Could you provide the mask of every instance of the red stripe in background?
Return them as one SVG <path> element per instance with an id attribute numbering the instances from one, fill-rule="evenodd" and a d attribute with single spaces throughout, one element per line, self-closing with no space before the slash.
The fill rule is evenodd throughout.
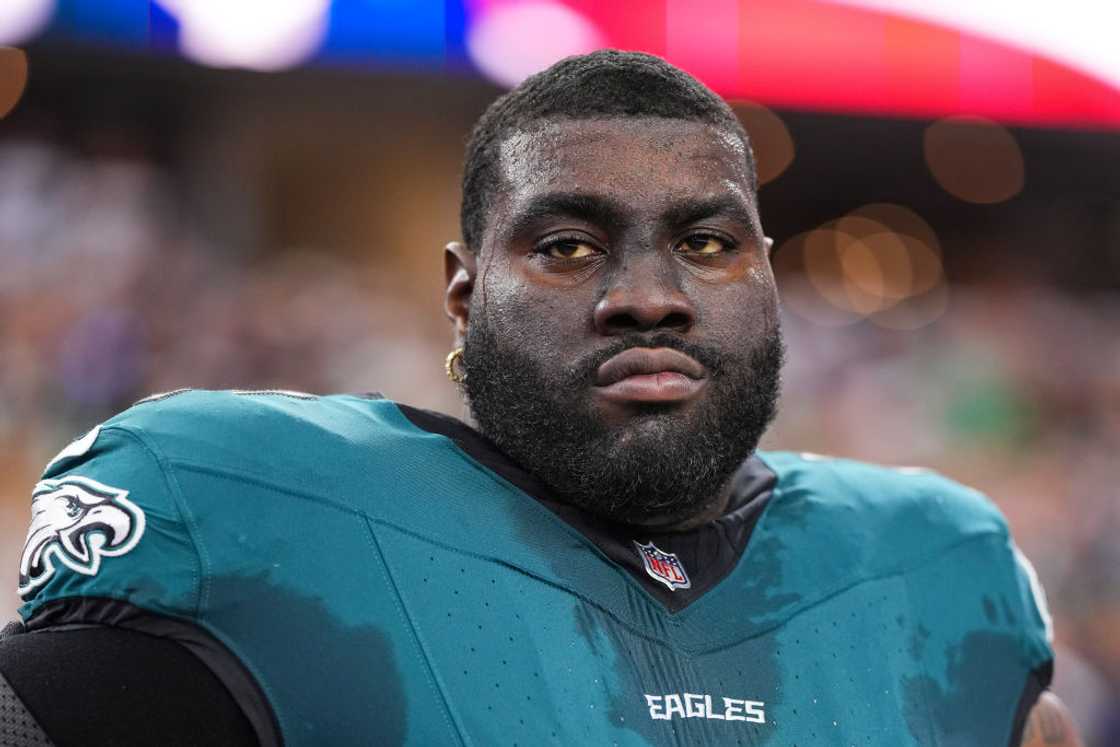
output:
<path id="1" fill-rule="evenodd" d="M 738 90 L 719 91 L 725 95 L 740 96 L 773 106 L 815 109 L 819 108 L 864 111 L 880 108 L 887 97 L 888 83 L 884 64 L 885 20 L 880 16 L 867 13 L 853 13 L 850 9 L 837 6 L 796 1 L 780 2 L 767 0 L 741 3 L 742 74 Z"/>
<path id="2" fill-rule="evenodd" d="M 959 110 L 961 79 L 961 36 L 957 32 L 910 19 L 894 17 L 885 19 L 884 28 L 884 50 L 883 63 L 888 83 L 885 104 L 889 111 L 904 115 L 931 116 Z M 865 103 L 875 107 L 875 101 Z"/>
<path id="3" fill-rule="evenodd" d="M 960 35 L 960 108 L 962 113 L 983 114 L 993 119 L 1016 121 L 1032 120 L 1034 103 L 1033 58 L 990 40 L 968 35 Z"/>
<path id="4" fill-rule="evenodd" d="M 1120 95 L 1115 88 L 1060 64 L 1040 57 L 1032 59 L 1034 92 L 1034 113 L 1040 122 L 1055 124 L 1109 124 L 1120 127 Z"/>
<path id="5" fill-rule="evenodd" d="M 694 0 L 666 0 L 666 56 L 683 69 L 694 75 L 716 90 L 734 90 L 741 86 L 740 54 L 743 47 L 740 37 L 740 11 L 743 4 L 738 0 L 707 0 L 701 4 Z"/>
<path id="6" fill-rule="evenodd" d="M 666 56 L 666 0 L 565 0 L 565 4 L 592 20 L 608 40 L 611 46 L 623 49 L 642 51 L 661 56 Z"/>
<path id="7" fill-rule="evenodd" d="M 810 0 L 610 0 L 564 0 L 598 26 L 611 46 L 659 53 L 693 73 L 726 97 L 751 99 L 771 106 L 850 113 L 931 117 L 958 114 L 980 115 L 1009 123 L 1120 127 L 1120 89 L 1072 68 L 1007 44 L 944 26 L 866 9 Z"/>

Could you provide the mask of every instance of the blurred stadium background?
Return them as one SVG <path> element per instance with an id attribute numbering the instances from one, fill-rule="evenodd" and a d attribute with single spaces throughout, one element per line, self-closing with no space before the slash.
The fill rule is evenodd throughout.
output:
<path id="1" fill-rule="evenodd" d="M 13 591 L 32 485 L 42 465 L 70 439 L 146 394 L 183 387 L 369 391 L 462 416 L 463 406 L 441 372 L 450 337 L 441 312 L 442 243 L 456 237 L 460 156 L 470 124 L 501 89 L 564 55 L 609 46 L 650 51 L 688 69 L 733 101 L 757 144 L 763 223 L 775 240 L 790 352 L 781 416 L 766 444 L 937 469 L 986 491 L 999 503 L 1049 591 L 1060 655 L 1056 686 L 1097 746 L 1120 743 L 1120 63 L 1113 37 L 1120 11 L 1086 0 L 1051 5 L 941 0 L 613 0 L 415 0 L 5 0 L 1 5 L 0 108 L 0 584 Z M 14 616 L 18 599 L 9 590 L 0 594 L 2 617 Z"/>

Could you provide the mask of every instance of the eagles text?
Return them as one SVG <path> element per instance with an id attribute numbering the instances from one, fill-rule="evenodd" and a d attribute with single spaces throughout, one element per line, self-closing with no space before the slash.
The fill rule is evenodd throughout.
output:
<path id="1" fill-rule="evenodd" d="M 744 721 L 754 723 L 766 723 L 764 708 L 764 702 L 724 697 L 720 699 L 722 703 L 714 706 L 712 695 L 689 693 L 671 693 L 663 695 L 645 694 L 650 716 L 653 720 L 670 720 L 674 718 L 701 718 L 731 721 Z"/>

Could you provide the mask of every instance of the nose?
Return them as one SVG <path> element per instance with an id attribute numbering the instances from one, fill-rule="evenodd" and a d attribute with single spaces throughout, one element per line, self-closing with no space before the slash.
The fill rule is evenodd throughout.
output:
<path id="1" fill-rule="evenodd" d="M 692 303 L 672 278 L 666 277 L 664 272 L 627 272 L 623 269 L 596 306 L 594 313 L 594 321 L 597 331 L 603 335 L 620 335 L 629 333 L 668 330 L 684 333 L 690 330 L 696 319 L 696 311 Z"/>

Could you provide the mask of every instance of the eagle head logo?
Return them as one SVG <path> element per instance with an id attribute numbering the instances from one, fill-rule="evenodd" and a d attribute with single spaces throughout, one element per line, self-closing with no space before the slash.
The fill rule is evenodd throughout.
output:
<path id="1" fill-rule="evenodd" d="M 54 573 L 56 561 L 83 575 L 92 576 L 98 573 L 103 556 L 119 556 L 133 549 L 142 535 L 145 527 L 145 516 L 138 506 L 127 499 L 128 491 L 108 486 L 84 477 L 70 476 L 64 478 L 42 481 L 35 487 L 32 497 L 32 518 L 20 562 L 18 592 L 24 596 L 49 580 Z"/>

